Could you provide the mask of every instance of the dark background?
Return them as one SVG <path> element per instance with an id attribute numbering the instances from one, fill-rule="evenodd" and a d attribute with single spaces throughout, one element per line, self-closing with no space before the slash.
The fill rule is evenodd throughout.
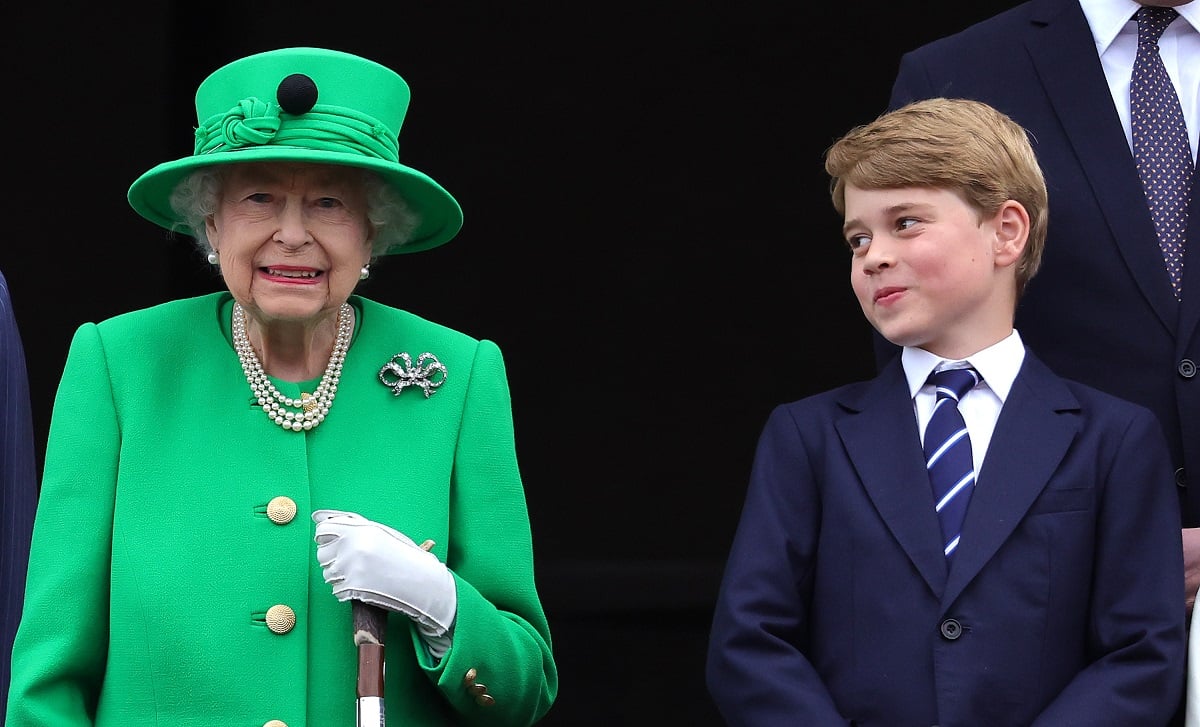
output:
<path id="1" fill-rule="evenodd" d="M 400 137 L 401 161 L 432 176 L 456 197 L 466 213 L 462 233 L 442 249 L 381 260 L 360 293 L 498 343 L 506 355 L 542 592 L 560 669 L 561 694 L 544 725 L 720 725 L 703 683 L 704 650 L 712 604 L 742 499 L 756 438 L 772 406 L 873 373 L 869 332 L 848 286 L 848 259 L 828 196 L 820 155 L 837 136 L 883 111 L 901 52 L 1015 4 L 1000 2 L 888 2 L 817 5 L 769 2 L 510 3 L 321 3 L 259 2 L 20 3 L 6 13 L 8 232 L 0 249 L 28 359 L 39 457 L 69 340 L 79 323 L 222 287 L 187 239 L 172 239 L 129 209 L 124 194 L 136 176 L 157 163 L 191 154 L 195 87 L 211 70 L 242 55 L 284 46 L 319 45 L 362 54 L 397 70 L 412 86 L 413 101 Z"/>

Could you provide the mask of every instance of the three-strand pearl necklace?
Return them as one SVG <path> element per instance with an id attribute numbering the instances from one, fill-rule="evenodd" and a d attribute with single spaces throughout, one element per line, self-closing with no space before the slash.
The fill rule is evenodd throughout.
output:
<path id="1" fill-rule="evenodd" d="M 353 322 L 352 307 L 347 303 L 343 303 L 338 314 L 337 335 L 329 361 L 315 393 L 303 392 L 298 400 L 284 396 L 273 384 L 265 373 L 250 343 L 246 330 L 246 314 L 240 304 L 235 303 L 232 316 L 233 342 L 244 373 L 258 404 L 272 421 L 286 430 L 303 431 L 314 429 L 325 419 L 335 398 L 344 360 L 349 346 Z"/>

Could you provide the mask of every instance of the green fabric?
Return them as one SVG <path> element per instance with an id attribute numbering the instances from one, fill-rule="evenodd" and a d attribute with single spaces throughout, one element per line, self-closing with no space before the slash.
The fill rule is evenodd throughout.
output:
<path id="1" fill-rule="evenodd" d="M 432 665 L 407 617 L 391 613 L 387 645 L 386 715 L 394 725 L 529 725 L 546 713 L 558 691 L 548 625 L 535 588 L 530 527 L 518 468 L 504 363 L 499 348 L 398 310 L 356 297 L 360 328 L 346 358 L 336 402 L 324 424 L 307 434 L 282 430 L 250 402 L 249 390 L 228 336 L 229 294 L 219 293 L 173 302 L 80 327 L 74 337 L 54 407 L 31 557 L 24 619 L 15 640 L 8 727 L 77 726 L 259 727 L 273 718 L 292 727 L 354 725 L 356 659 L 349 606 L 334 599 L 316 561 L 311 511 L 321 508 L 350 510 L 390 525 L 420 542 L 430 537 L 455 576 L 459 603 L 452 647 L 440 664 Z M 380 367 L 399 351 L 435 353 L 447 368 L 447 380 L 428 400 L 415 386 L 396 396 L 377 379 Z M 295 610 L 298 624 L 288 634 L 276 635 L 265 626 L 264 612 L 277 603 Z M 280 494 L 294 499 L 300 511 L 292 522 L 278 526 L 266 517 L 266 504 Z M 480 707 L 462 682 L 471 667 L 497 703 Z M 276 381 L 283 393 L 299 394 L 299 386 Z"/>
<path id="2" fill-rule="evenodd" d="M 255 98 L 243 99 L 234 109 L 214 115 L 196 130 L 195 155 L 202 155 L 220 151 L 223 146 L 243 147 L 258 144 L 277 143 L 284 146 L 295 145 L 319 150 L 346 151 L 396 162 L 398 158 L 397 139 L 379 122 L 350 108 L 316 105 L 301 117 L 285 116 L 278 104 L 263 102 Z"/>

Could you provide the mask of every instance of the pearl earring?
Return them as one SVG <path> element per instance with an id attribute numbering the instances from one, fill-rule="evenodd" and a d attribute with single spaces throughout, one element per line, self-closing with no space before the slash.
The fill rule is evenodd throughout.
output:
<path id="1" fill-rule="evenodd" d="M 207 255 L 207 260 L 210 265 L 216 266 L 219 262 L 219 254 L 215 251 L 210 251 Z"/>
<path id="2" fill-rule="evenodd" d="M 360 280 L 365 280 L 369 277 L 370 273 L 370 269 L 369 265 L 364 265 L 360 271 Z"/>

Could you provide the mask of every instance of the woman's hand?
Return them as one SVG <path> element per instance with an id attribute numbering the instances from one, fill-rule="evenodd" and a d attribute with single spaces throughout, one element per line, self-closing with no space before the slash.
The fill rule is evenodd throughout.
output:
<path id="1" fill-rule="evenodd" d="M 355 513 L 336 510 L 318 510 L 311 514 L 316 526 L 317 557 L 327 583 L 331 585 L 334 596 L 342 601 L 357 600 L 405 614 L 416 622 L 425 636 L 444 636 L 453 625 L 457 604 L 455 580 L 443 563 L 404 534 Z"/>

